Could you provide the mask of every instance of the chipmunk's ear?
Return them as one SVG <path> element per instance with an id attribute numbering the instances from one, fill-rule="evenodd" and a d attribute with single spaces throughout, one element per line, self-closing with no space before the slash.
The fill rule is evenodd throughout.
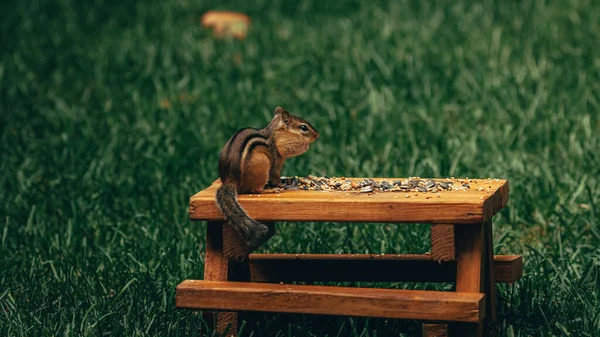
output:
<path id="1" fill-rule="evenodd" d="M 276 117 L 279 116 L 281 117 L 282 121 L 286 124 L 288 124 L 290 119 L 290 115 L 289 112 L 280 107 L 277 107 L 274 112 Z"/>
<path id="2" fill-rule="evenodd" d="M 290 116 L 289 112 L 284 110 L 283 112 L 282 110 L 281 117 L 283 121 L 286 125 L 289 123 L 291 117 Z"/>

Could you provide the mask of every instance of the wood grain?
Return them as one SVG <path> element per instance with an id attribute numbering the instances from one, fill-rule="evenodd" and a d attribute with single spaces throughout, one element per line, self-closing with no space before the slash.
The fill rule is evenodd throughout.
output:
<path id="1" fill-rule="evenodd" d="M 512 283 L 516 281 L 521 279 L 523 274 L 523 261 L 522 256 L 516 255 L 494 255 L 494 277 L 496 283 Z M 496 262 L 498 257 L 503 257 L 511 260 L 510 262 L 506 261 L 503 262 L 510 265 L 510 267 L 503 267 L 499 268 L 498 264 Z M 511 282 L 503 282 L 503 280 L 514 280 Z"/>
<path id="2" fill-rule="evenodd" d="M 204 279 L 210 281 L 250 281 L 250 276 L 249 263 L 248 259 L 238 259 L 229 257 L 224 253 L 224 249 L 234 241 L 237 233 L 222 222 L 215 222 L 211 221 L 207 224 L 206 247 L 204 273 Z M 207 321 L 212 320 L 215 326 L 215 330 L 221 334 L 225 334 L 228 336 L 233 336 L 237 335 L 237 322 L 238 314 L 235 312 L 219 312 L 215 319 L 214 314 L 208 313 L 203 313 Z"/>
<path id="3" fill-rule="evenodd" d="M 456 257 L 455 242 L 454 225 L 442 224 L 433 224 L 430 230 L 431 252 L 432 257 L 434 260 L 439 262 L 444 261 L 453 261 Z"/>
<path id="4" fill-rule="evenodd" d="M 294 281 L 315 282 L 456 282 L 456 261 L 451 261 L 439 263 L 433 260 L 430 254 L 388 254 L 384 255 L 370 254 L 250 254 L 250 270 L 252 282 L 290 282 Z M 513 283 L 522 277 L 522 256 L 508 255 L 496 255 L 494 259 L 494 272 L 496 283 Z"/>
<path id="5" fill-rule="evenodd" d="M 485 251 L 484 229 L 482 223 L 477 225 L 459 226 L 455 226 L 455 238 L 457 258 L 456 292 L 485 293 L 485 275 L 484 271 L 486 266 Z M 483 333 L 483 323 L 475 324 L 451 324 L 449 327 L 449 336 L 463 336 L 467 337 L 474 336 L 480 337 Z"/>
<path id="6" fill-rule="evenodd" d="M 456 292 L 484 292 L 483 278 L 484 256 L 484 241 L 482 224 L 477 225 L 463 226 L 456 227 L 457 272 L 456 281 Z"/>
<path id="7" fill-rule="evenodd" d="M 186 280 L 178 285 L 176 291 L 176 306 L 180 308 L 207 309 L 230 311 L 259 311 L 310 314 L 339 315 L 441 321 L 480 322 L 485 303 L 483 294 L 428 291 L 338 287 L 232 282 L 221 282 L 194 280 Z"/>
<path id="8" fill-rule="evenodd" d="M 223 255 L 223 233 L 224 223 L 219 221 L 211 221 L 207 223 L 206 247 L 204 273 L 204 279 L 212 281 L 225 281 L 229 279 L 230 270 L 229 259 Z M 223 312 L 215 314 L 206 312 L 202 314 L 206 320 L 213 322 L 215 330 L 222 334 L 227 334 L 228 337 L 237 333 L 237 313 L 231 312 Z"/>
<path id="9" fill-rule="evenodd" d="M 438 198 L 436 193 L 411 193 L 399 192 L 379 192 L 371 195 L 352 192 L 314 191 L 284 191 L 280 194 L 272 193 L 239 195 L 238 201 L 251 217 L 260 221 L 329 221 L 344 222 L 348 221 L 359 222 L 403 222 L 445 224 L 467 224 L 480 223 L 488 220 L 508 202 L 508 180 L 471 179 L 471 189 L 467 191 L 441 191 Z M 190 198 L 190 220 L 223 220 L 222 216 L 215 204 L 215 193 L 220 184 L 217 180 L 214 184 Z"/>
<path id="10" fill-rule="evenodd" d="M 227 280 L 228 272 L 228 262 L 223 253 L 223 222 L 215 221 L 211 221 L 207 223 L 207 228 L 205 254 L 204 279 L 218 281 Z"/>
<path id="11" fill-rule="evenodd" d="M 446 337 L 448 336 L 448 332 L 447 325 L 445 324 L 423 324 L 423 328 L 422 335 L 424 337 Z"/>

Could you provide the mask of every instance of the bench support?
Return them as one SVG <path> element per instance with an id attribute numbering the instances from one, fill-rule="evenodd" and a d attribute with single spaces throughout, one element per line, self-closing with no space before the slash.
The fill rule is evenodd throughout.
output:
<path id="1" fill-rule="evenodd" d="M 187 280 L 177 285 L 177 306 L 182 308 L 274 312 L 309 314 L 397 318 L 435 321 L 447 320 L 476 323 L 481 321 L 485 307 L 484 295 L 480 293 L 464 293 L 435 291 L 345 287 L 237 282 L 220 282 L 200 280 Z"/>
<path id="2" fill-rule="evenodd" d="M 223 247 L 224 240 L 223 239 L 224 234 L 223 229 L 224 222 L 208 222 L 207 225 L 205 262 L 204 267 L 204 279 L 212 281 L 226 281 L 230 279 L 229 275 L 230 270 L 239 269 L 243 269 L 243 266 L 237 266 L 232 263 L 230 267 L 229 259 L 224 256 Z M 213 321 L 214 328 L 221 334 L 237 334 L 237 313 L 233 312 L 223 312 L 216 315 L 211 312 L 204 314 L 206 321 Z"/>
<path id="3" fill-rule="evenodd" d="M 456 279 L 456 261 L 438 262 L 429 254 L 276 254 L 250 254 L 250 270 L 252 282 L 369 282 L 443 282 L 454 283 Z M 522 277 L 522 257 L 517 255 L 495 255 L 493 263 L 493 270 L 496 283 L 513 283 Z"/>
<path id="4" fill-rule="evenodd" d="M 211 281 L 250 281 L 249 259 L 247 257 L 250 252 L 242 242 L 241 239 L 234 229 L 228 226 L 223 221 L 208 221 L 207 226 L 204 280 Z M 238 316 L 237 312 L 220 312 L 217 314 L 209 312 L 204 314 L 207 321 L 213 321 L 215 329 L 219 334 L 230 336 L 237 336 Z M 265 223 L 270 229 L 270 235 L 273 235 L 274 229 L 274 222 Z"/>
<path id="5" fill-rule="evenodd" d="M 301 255 L 297 257 L 293 255 L 275 254 L 270 255 L 264 254 L 251 255 L 244 249 L 236 232 L 222 222 L 208 222 L 207 232 L 204 281 L 252 281 L 272 282 L 281 277 L 287 281 L 294 278 L 294 272 L 306 268 L 319 271 L 318 265 L 335 264 L 339 270 L 332 274 L 315 275 L 316 279 L 327 280 L 333 275 L 340 276 L 339 272 L 351 266 L 347 263 L 360 263 L 380 269 L 382 263 L 395 266 L 408 272 L 411 268 L 422 269 L 430 269 L 429 275 L 432 281 L 453 281 L 445 276 L 438 279 L 435 275 L 455 275 L 457 293 L 478 293 L 485 294 L 485 308 L 482 315 L 486 319 L 482 322 L 470 322 L 443 324 L 424 324 L 423 332 L 425 336 L 471 336 L 495 335 L 496 312 L 494 283 L 497 281 L 510 283 L 521 277 L 522 269 L 522 261 L 520 257 L 498 257 L 494 260 L 491 222 L 473 225 L 432 225 L 432 255 L 411 255 L 377 256 L 361 254 L 331 255 Z M 213 319 L 217 332 L 229 336 L 237 334 L 238 312 L 221 311 L 214 317 L 214 313 L 204 313 Z M 448 262 L 435 262 L 433 254 L 436 250 L 434 242 L 442 242 L 444 247 L 436 252 L 446 252 L 439 261 L 448 260 Z M 449 239 L 433 241 L 433 231 L 447 234 L 451 230 L 452 234 Z M 452 261 L 448 252 L 456 252 L 456 261 Z M 272 234 L 274 230 L 274 223 L 268 223 Z M 456 273 L 447 273 L 448 268 L 454 269 Z M 453 244 L 454 248 L 448 249 L 448 242 Z M 368 274 L 376 278 L 377 274 Z M 439 274 L 435 271 L 439 266 Z"/>
<path id="6" fill-rule="evenodd" d="M 448 336 L 495 336 L 496 309 L 495 292 L 494 286 L 495 280 L 493 272 L 493 246 L 491 221 L 476 225 L 467 225 L 455 226 L 455 242 L 457 265 L 456 288 L 456 292 L 476 292 L 485 294 L 486 302 L 486 313 L 484 322 L 474 324 L 464 323 L 452 323 L 448 325 Z"/>
<path id="7" fill-rule="evenodd" d="M 431 253 L 432 259 L 439 262 L 449 261 L 453 261 L 456 259 L 455 238 L 454 225 L 450 224 L 433 224 L 430 229 Z"/>

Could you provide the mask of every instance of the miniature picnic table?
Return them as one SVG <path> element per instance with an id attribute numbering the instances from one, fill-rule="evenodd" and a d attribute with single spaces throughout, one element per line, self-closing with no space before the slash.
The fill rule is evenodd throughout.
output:
<path id="1" fill-rule="evenodd" d="M 416 223 L 431 224 L 431 254 L 249 254 L 235 231 L 230 226 L 223 226 L 223 218 L 215 203 L 215 193 L 220 185 L 219 180 L 190 198 L 190 219 L 208 221 L 206 243 L 204 280 L 184 280 L 176 288 L 176 307 L 217 311 L 216 331 L 237 333 L 237 311 L 251 311 L 379 317 L 425 321 L 424 334 L 429 336 L 447 333 L 453 336 L 477 336 L 493 334 L 496 319 L 495 282 L 512 283 L 522 276 L 522 258 L 514 255 L 493 256 L 492 218 L 508 201 L 508 181 L 495 179 L 469 179 L 470 188 L 465 191 L 442 191 L 438 193 L 394 192 L 357 193 L 352 191 L 313 191 L 299 190 L 238 196 L 239 202 L 251 217 L 268 225 L 273 233 L 275 221 L 327 222 Z M 455 292 L 280 284 L 288 281 L 350 281 L 373 282 L 387 281 L 428 282 L 456 282 Z"/>

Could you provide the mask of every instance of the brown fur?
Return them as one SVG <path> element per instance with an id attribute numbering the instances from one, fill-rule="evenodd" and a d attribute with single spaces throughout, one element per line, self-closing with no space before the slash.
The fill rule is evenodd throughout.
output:
<path id="1" fill-rule="evenodd" d="M 264 187 L 267 183 L 269 178 L 269 170 L 264 168 L 270 166 L 270 161 L 268 153 L 262 149 L 256 149 L 248 156 L 243 164 L 242 173 L 239 190 L 243 193 L 257 193 L 262 192 Z"/>

